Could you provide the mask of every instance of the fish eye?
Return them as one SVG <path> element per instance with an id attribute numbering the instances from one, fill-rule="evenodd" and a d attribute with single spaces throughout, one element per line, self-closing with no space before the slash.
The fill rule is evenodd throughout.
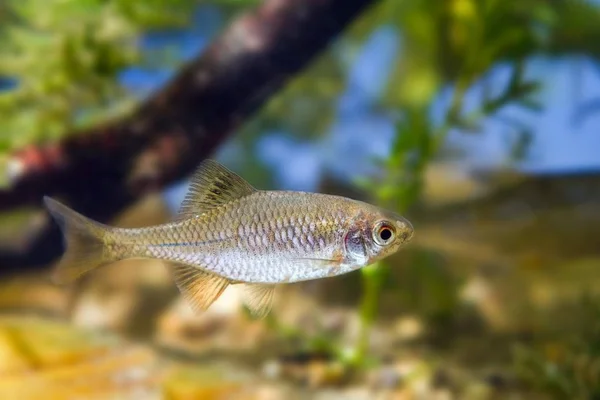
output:
<path id="1" fill-rule="evenodd" d="M 376 243 L 380 245 L 386 245 L 390 243 L 394 240 L 395 235 L 395 231 L 392 225 L 386 222 L 381 222 L 375 225 L 373 232 L 373 237 Z"/>

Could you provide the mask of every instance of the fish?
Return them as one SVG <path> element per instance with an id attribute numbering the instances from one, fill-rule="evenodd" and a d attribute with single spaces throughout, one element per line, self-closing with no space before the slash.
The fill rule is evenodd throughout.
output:
<path id="1" fill-rule="evenodd" d="M 175 284 L 192 309 L 198 312 L 206 311 L 229 285 L 243 285 L 243 302 L 255 318 L 262 318 L 270 312 L 276 288 L 283 284 L 334 277 L 352 272 L 394 254 L 412 239 L 415 229 L 407 219 L 393 212 L 362 201 L 335 195 L 296 191 L 276 191 L 260 190 L 215 160 L 204 160 L 191 176 L 189 188 L 175 217 L 163 224 L 137 228 L 124 228 L 106 225 L 86 217 L 51 197 L 44 196 L 44 204 L 62 232 L 65 250 L 52 273 L 57 283 L 71 283 L 95 268 L 127 259 L 158 259 L 169 268 Z"/>

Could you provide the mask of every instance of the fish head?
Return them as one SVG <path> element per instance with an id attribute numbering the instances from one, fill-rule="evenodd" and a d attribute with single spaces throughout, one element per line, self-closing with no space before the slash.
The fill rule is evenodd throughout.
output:
<path id="1" fill-rule="evenodd" d="M 414 232 L 412 224 L 405 218 L 396 213 L 364 203 L 350 224 L 344 239 L 346 262 L 357 267 L 366 266 L 383 259 L 395 253 L 412 239 Z"/>

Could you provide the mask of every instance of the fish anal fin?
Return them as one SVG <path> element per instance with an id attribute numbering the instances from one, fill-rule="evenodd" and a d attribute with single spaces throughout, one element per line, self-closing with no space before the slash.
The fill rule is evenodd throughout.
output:
<path id="1" fill-rule="evenodd" d="M 251 315 L 255 318 L 260 319 L 264 318 L 271 310 L 272 308 L 276 285 L 268 284 L 246 283 L 244 286 L 244 302 L 246 306 L 250 311 Z"/>
<path id="2" fill-rule="evenodd" d="M 208 159 L 202 162 L 191 178 L 188 191 L 181 205 L 177 219 L 181 219 L 190 218 L 203 213 L 210 209 L 214 208 L 251 194 L 258 191 L 245 180 L 216 161 Z"/>
<path id="3" fill-rule="evenodd" d="M 197 267 L 180 263 L 170 263 L 169 265 L 172 271 L 173 277 L 176 284 L 183 296 L 190 305 L 193 310 L 197 312 L 205 311 L 224 291 L 230 282 L 229 280 L 209 272 L 207 272 Z"/>

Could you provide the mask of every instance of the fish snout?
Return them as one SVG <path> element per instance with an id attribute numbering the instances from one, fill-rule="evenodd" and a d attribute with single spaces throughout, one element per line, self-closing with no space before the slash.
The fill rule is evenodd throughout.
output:
<path id="1" fill-rule="evenodd" d="M 410 221 L 405 218 L 401 217 L 397 217 L 396 221 L 396 225 L 399 239 L 400 238 L 403 243 L 407 243 L 413 238 L 414 234 L 414 228 Z"/>

